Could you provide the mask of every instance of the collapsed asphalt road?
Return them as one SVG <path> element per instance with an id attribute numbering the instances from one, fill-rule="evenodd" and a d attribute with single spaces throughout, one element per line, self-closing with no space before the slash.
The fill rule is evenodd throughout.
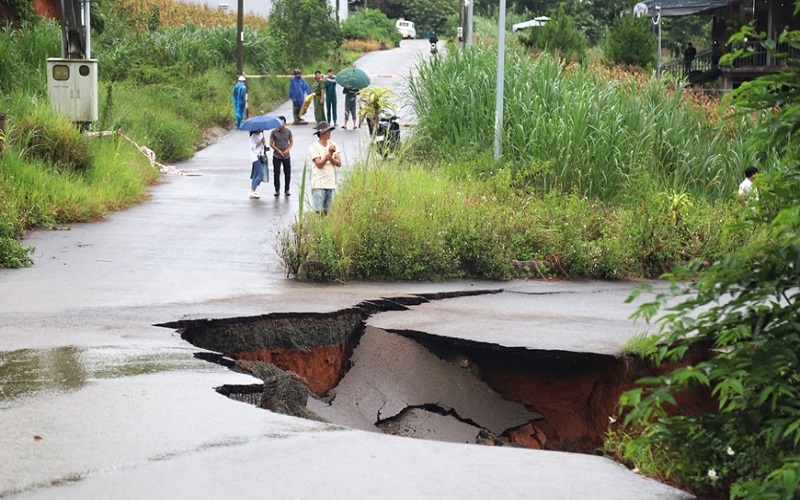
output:
<path id="1" fill-rule="evenodd" d="M 634 307 L 622 303 L 634 285 L 621 283 L 478 282 L 418 283 L 357 283 L 323 286 L 286 280 L 274 251 L 275 235 L 290 223 L 301 194 L 295 184 L 290 198 L 251 200 L 246 197 L 248 177 L 246 136 L 233 132 L 177 168 L 194 173 L 190 176 L 167 176 L 151 190 L 150 201 L 108 217 L 106 221 L 29 234 L 24 244 L 36 246 L 34 267 L 0 272 L 0 498 L 209 498 L 213 497 L 340 498 L 684 498 L 684 493 L 639 476 L 606 459 L 589 455 L 409 439 L 279 414 L 220 395 L 215 387 L 261 385 L 261 379 L 206 361 L 213 351 L 198 359 L 198 350 L 177 332 L 153 325 L 181 321 L 214 321 L 280 315 L 291 325 L 294 315 L 330 315 L 385 298 L 505 289 L 484 303 L 470 297 L 420 304 L 420 309 L 465 301 L 460 316 L 471 328 L 460 327 L 465 335 L 484 335 L 480 342 L 491 342 L 495 323 L 512 337 L 497 338 L 498 346 L 537 340 L 565 351 L 579 351 L 583 344 L 618 349 L 641 328 L 626 319 Z M 359 66 L 371 73 L 406 74 L 417 55 L 425 51 L 425 41 L 410 41 L 393 51 L 376 55 Z M 386 311 L 371 317 L 372 326 L 386 331 L 403 330 L 455 336 L 458 322 L 440 321 L 456 330 L 445 332 L 426 326 L 441 310 L 403 320 Z M 358 140 L 343 139 L 349 158 L 358 156 Z M 303 165 L 300 144 L 296 164 Z"/>

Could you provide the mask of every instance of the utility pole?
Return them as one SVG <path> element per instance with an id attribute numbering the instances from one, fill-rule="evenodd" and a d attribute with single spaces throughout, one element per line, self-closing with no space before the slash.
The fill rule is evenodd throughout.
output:
<path id="1" fill-rule="evenodd" d="M 237 15 L 237 46 L 236 50 L 237 66 L 237 75 L 243 75 L 243 17 L 243 0 L 238 0 Z"/>
<path id="2" fill-rule="evenodd" d="M 464 38 L 466 21 L 465 6 L 465 0 L 459 0 L 459 25 L 457 29 L 457 33 L 459 41 L 462 46 L 462 48 L 466 46 L 465 37 Z"/>
<path id="3" fill-rule="evenodd" d="M 661 78 L 661 53 L 662 47 L 661 28 L 662 24 L 661 13 L 661 7 L 656 5 L 656 16 L 653 22 L 657 27 L 658 44 L 657 49 L 657 65 L 656 74 L 657 78 Z"/>
<path id="4" fill-rule="evenodd" d="M 502 154 L 502 138 L 503 116 L 504 84 L 504 64 L 505 42 L 505 22 L 506 0 L 500 0 L 498 38 L 498 49 L 497 70 L 496 91 L 495 124 L 494 151 L 494 159 L 499 160 Z"/>
<path id="5" fill-rule="evenodd" d="M 466 41 L 465 46 L 467 47 L 471 46 L 472 42 L 473 30 L 473 9 L 475 0 L 465 0 L 468 6 L 467 11 L 467 20 Z"/>

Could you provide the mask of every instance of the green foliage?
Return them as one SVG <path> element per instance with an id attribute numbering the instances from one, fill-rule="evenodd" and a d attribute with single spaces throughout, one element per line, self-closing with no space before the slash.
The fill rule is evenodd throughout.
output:
<path id="1" fill-rule="evenodd" d="M 377 123 L 380 116 L 388 112 L 396 110 L 396 106 L 392 100 L 397 96 L 391 89 L 382 87 L 371 86 L 361 90 L 358 95 L 359 105 L 357 113 L 360 117 L 371 120 L 373 123 Z"/>
<path id="2" fill-rule="evenodd" d="M 32 107 L 20 116 L 15 116 L 14 125 L 9 132 L 9 145 L 21 151 L 24 157 L 31 162 L 40 161 L 52 169 L 59 170 L 81 171 L 89 168 L 91 157 L 88 141 L 75 124 L 45 107 Z"/>
<path id="3" fill-rule="evenodd" d="M 657 41 L 651 33 L 651 20 L 648 16 L 637 17 L 630 15 L 624 15 L 615 18 L 607 36 L 604 40 L 604 55 L 612 63 L 640 66 L 645 67 L 653 63 L 657 50 Z"/>
<path id="4" fill-rule="evenodd" d="M 3 0 L 0 3 L 0 12 L 4 12 L 7 18 L 23 24 L 26 23 L 36 22 L 38 19 L 35 13 L 33 0 Z"/>
<path id="5" fill-rule="evenodd" d="M 639 188 L 625 189 L 646 178 L 656 193 L 673 191 L 711 200 L 730 199 L 746 165 L 757 164 L 767 170 L 777 163 L 777 156 L 770 147 L 756 152 L 744 145 L 754 127 L 749 117 L 739 116 L 725 127 L 717 127 L 708 120 L 701 109 L 686 104 L 678 93 L 669 91 L 664 82 L 621 72 L 611 73 L 604 67 L 574 67 L 567 69 L 551 57 L 543 55 L 532 61 L 527 54 L 510 46 L 506 58 L 505 106 L 502 132 L 503 162 L 511 171 L 515 187 L 542 193 L 553 190 L 571 192 L 608 201 L 622 198 Z M 478 42 L 471 51 L 450 53 L 447 58 L 430 59 L 418 66 L 419 77 L 410 81 L 414 109 L 418 119 L 415 135 L 426 154 L 442 159 L 455 160 L 493 150 L 496 59 L 496 50 Z"/>
<path id="6" fill-rule="evenodd" d="M 22 232 L 20 223 L 13 218 L 8 202 L 10 198 L 10 193 L 4 193 L 1 187 L 5 184 L 2 180 L 2 174 L 0 174 L 0 268 L 10 268 L 27 267 L 31 265 L 32 261 L 29 256 L 34 251 L 34 247 L 24 247 L 15 239 L 20 237 Z M 0 163 L 2 159 L 0 156 Z"/>
<path id="7" fill-rule="evenodd" d="M 510 188 L 510 170 L 466 176 L 474 164 L 485 162 L 481 158 L 471 157 L 450 165 L 426 165 L 412 158 L 408 164 L 384 162 L 357 167 L 337 194 L 332 212 L 320 222 L 315 216 L 306 217 L 302 231 L 297 226 L 294 233 L 306 243 L 294 243 L 288 237 L 280 252 L 289 274 L 296 274 L 298 256 L 316 263 L 317 275 L 335 279 L 442 279 L 469 276 L 494 279 L 509 278 L 511 261 L 537 260 L 563 276 L 613 279 L 657 275 L 681 260 L 711 260 L 743 243 L 742 239 L 723 236 L 720 228 L 737 220 L 742 208 L 735 202 L 711 205 L 701 202 L 676 225 L 656 192 L 642 189 L 638 203 L 615 207 L 573 194 L 565 196 L 554 192 L 543 197 Z"/>
<path id="8" fill-rule="evenodd" d="M 314 61 L 323 59 L 340 46 L 342 39 L 341 29 L 332 15 L 331 8 L 327 0 L 275 0 L 272 5 L 272 9 L 270 17 L 270 31 L 276 39 L 280 40 L 281 51 L 291 57 L 290 65 L 301 67 Z"/>
<path id="9" fill-rule="evenodd" d="M 582 60 L 585 56 L 587 48 L 587 40 L 585 35 L 576 28 L 574 19 L 565 12 L 564 6 L 560 5 L 557 11 L 551 14 L 552 19 L 543 26 L 530 30 L 528 37 L 520 39 L 525 45 L 546 51 L 563 60 Z"/>
<path id="10" fill-rule="evenodd" d="M 403 5 L 406 19 L 414 22 L 418 36 L 421 35 L 424 31 L 433 30 L 439 34 L 445 36 L 452 35 L 454 31 L 453 24 L 449 22 L 458 14 L 458 0 L 404 0 Z"/>
<path id="11" fill-rule="evenodd" d="M 673 289 L 640 307 L 638 316 L 652 319 L 663 307 L 661 345 L 655 357 L 656 362 L 681 360 L 690 347 L 701 344 L 713 347 L 717 354 L 709 360 L 674 370 L 667 375 L 640 381 L 644 386 L 625 393 L 620 400 L 626 423 L 642 427 L 641 435 L 630 442 L 624 454 L 635 462 L 655 449 L 667 452 L 660 465 L 661 473 L 705 496 L 740 498 L 797 498 L 800 493 L 800 356 L 800 150 L 796 134 L 800 113 L 797 103 L 800 73 L 789 71 L 755 79 L 730 95 L 726 101 L 741 113 L 768 110 L 751 144 L 756 148 L 777 147 L 782 155 L 782 164 L 758 180 L 759 199 L 749 201 L 748 220 L 730 231 L 767 230 L 767 237 L 742 246 L 721 258 L 695 282 L 685 281 L 687 269 L 672 274 Z M 674 409 L 679 392 L 708 389 L 719 403 L 717 412 L 688 415 Z"/>
<path id="12" fill-rule="evenodd" d="M 347 39 L 376 40 L 390 47 L 397 47 L 402 37 L 397 30 L 393 21 L 388 18 L 384 13 L 375 9 L 360 9 L 355 13 L 350 15 L 342 24 L 342 31 L 343 37 Z"/>
<path id="13" fill-rule="evenodd" d="M 182 27 L 165 30 L 128 33 L 123 26 L 112 25 L 94 40 L 98 46 L 99 64 L 102 69 L 101 75 L 104 80 L 117 81 L 133 79 L 145 84 L 183 80 L 187 76 L 198 76 L 209 70 L 229 66 L 236 56 L 236 26 L 223 26 L 212 28 L 199 28 L 191 23 Z M 283 42 L 269 31 L 246 29 L 243 33 L 245 65 L 256 73 L 264 74 L 284 71 L 288 63 L 283 48 Z M 122 37 L 126 42 L 120 43 Z"/>
<path id="14" fill-rule="evenodd" d="M 0 27 L 0 94 L 9 93 L 13 90 L 25 89 L 25 91 L 42 96 L 46 95 L 46 59 L 50 57 L 57 57 L 60 53 L 60 29 L 55 23 L 42 21 L 37 23 L 26 23 L 19 27 L 15 27 L 10 24 Z"/>

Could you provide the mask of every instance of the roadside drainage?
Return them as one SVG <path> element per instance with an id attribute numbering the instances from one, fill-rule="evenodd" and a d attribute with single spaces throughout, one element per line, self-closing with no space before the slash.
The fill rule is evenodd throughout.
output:
<path id="1" fill-rule="evenodd" d="M 595 453 L 600 448 L 611 417 L 615 414 L 620 393 L 634 386 L 635 379 L 656 374 L 656 370 L 638 359 L 595 354 L 510 348 L 493 344 L 442 337 L 414 331 L 386 331 L 368 325 L 369 316 L 379 311 L 400 310 L 429 301 L 502 291 L 410 295 L 364 302 L 351 308 L 329 313 L 277 313 L 251 317 L 179 321 L 156 325 L 178 330 L 185 341 L 212 352 L 197 353 L 197 357 L 255 376 L 263 383 L 221 386 L 218 393 L 272 411 L 368 431 L 443 441 L 522 446 L 530 448 Z M 706 395 L 685 395 L 681 402 L 690 409 L 709 409 L 712 400 Z M 692 362 L 708 356 L 707 352 L 692 353 Z"/>

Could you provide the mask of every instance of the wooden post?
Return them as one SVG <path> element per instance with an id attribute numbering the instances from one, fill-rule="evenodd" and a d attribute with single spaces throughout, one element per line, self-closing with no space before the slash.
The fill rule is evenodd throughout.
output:
<path id="1" fill-rule="evenodd" d="M 0 111 L 0 157 L 3 154 L 5 146 L 6 138 L 5 140 L 6 122 L 6 114 Z"/>
<path id="2" fill-rule="evenodd" d="M 237 43 L 236 48 L 237 70 L 237 75 L 243 75 L 244 72 L 243 67 L 243 8 L 244 10 L 243 0 L 238 0 L 237 11 Z"/>

